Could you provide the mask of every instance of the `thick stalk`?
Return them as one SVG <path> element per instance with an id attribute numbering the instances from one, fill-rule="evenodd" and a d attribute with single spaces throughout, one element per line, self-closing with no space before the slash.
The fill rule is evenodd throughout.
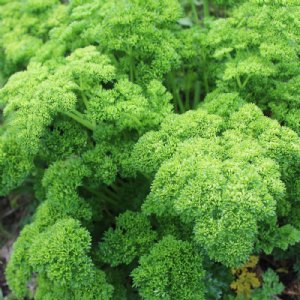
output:
<path id="1" fill-rule="evenodd" d="M 80 113 L 76 111 L 71 111 L 73 112 L 62 112 L 62 113 L 71 118 L 85 127 L 93 131 L 94 129 L 95 131 L 95 125 L 93 124 L 89 121 L 85 119 L 84 118 Z"/>
<path id="2" fill-rule="evenodd" d="M 185 110 L 189 110 L 190 108 L 190 84 L 191 86 L 190 82 L 191 82 L 190 78 L 190 74 L 188 72 L 186 81 L 185 86 Z"/>
<path id="3" fill-rule="evenodd" d="M 110 188 L 103 188 L 102 191 L 111 198 L 117 201 L 118 201 L 120 200 L 117 194 L 110 190 L 108 189 Z"/>
<path id="4" fill-rule="evenodd" d="M 236 77 L 236 78 L 238 86 L 240 90 L 242 89 L 242 85 L 241 80 L 238 74 Z"/>
<path id="5" fill-rule="evenodd" d="M 251 77 L 252 76 L 248 75 L 244 82 L 242 84 L 241 88 L 244 89 L 248 83 Z"/>
<path id="6" fill-rule="evenodd" d="M 195 109 L 197 106 L 200 100 L 201 86 L 201 82 L 198 80 L 197 79 L 195 86 L 195 91 L 194 95 L 193 108 Z"/>
<path id="7" fill-rule="evenodd" d="M 169 73 L 168 78 L 172 88 L 172 93 L 174 97 L 174 101 L 175 99 L 177 104 L 178 104 L 179 110 L 181 113 L 185 112 L 185 108 L 180 96 L 178 88 L 176 85 L 174 77 L 172 73 Z"/>
<path id="8" fill-rule="evenodd" d="M 209 91 L 208 76 L 206 71 L 204 71 L 203 75 L 204 87 L 206 96 L 209 92 Z"/>
<path id="9" fill-rule="evenodd" d="M 189 92 L 191 91 L 186 91 L 185 107 L 185 109 L 186 111 L 190 109 L 190 95 L 189 97 L 190 93 Z"/>
<path id="10" fill-rule="evenodd" d="M 175 93 L 175 97 L 176 97 L 179 108 L 180 113 L 184 113 L 185 112 L 185 108 L 182 102 L 178 89 L 176 89 Z"/>
<path id="11" fill-rule="evenodd" d="M 210 14 L 209 9 L 209 0 L 203 0 L 203 5 L 204 15 L 204 19 L 205 19 L 209 18 Z"/>
<path id="12" fill-rule="evenodd" d="M 98 191 L 95 191 L 94 189 L 87 187 L 85 187 L 85 189 L 94 195 L 98 197 L 108 203 L 114 206 L 119 207 L 120 207 L 120 205 L 117 200 L 118 199 L 114 199 Z"/>
<path id="13" fill-rule="evenodd" d="M 86 108 L 88 108 L 88 101 L 86 96 L 82 90 L 81 93 L 81 94 L 83 102 Z"/>
<path id="14" fill-rule="evenodd" d="M 192 11 L 192 18 L 194 23 L 197 24 L 199 19 L 198 16 L 196 6 L 194 0 L 190 0 L 190 3 Z"/>

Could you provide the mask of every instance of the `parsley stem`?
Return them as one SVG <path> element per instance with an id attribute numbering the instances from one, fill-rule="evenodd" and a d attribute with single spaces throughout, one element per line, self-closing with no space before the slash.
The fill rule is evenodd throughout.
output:
<path id="1" fill-rule="evenodd" d="M 174 80 L 174 75 L 171 73 L 168 74 L 168 79 L 171 87 L 173 96 L 178 106 L 180 114 L 181 113 L 185 112 L 185 108 L 181 98 L 180 95 L 178 87 L 176 85 L 175 78 Z"/>
<path id="2" fill-rule="evenodd" d="M 251 77 L 252 76 L 248 75 L 244 82 L 242 84 L 242 89 L 244 89 L 249 81 Z"/>
<path id="3" fill-rule="evenodd" d="M 197 24 L 199 19 L 198 16 L 196 6 L 194 0 L 190 0 L 191 10 L 192 8 L 192 15 L 193 21 L 196 25 Z"/>
<path id="4" fill-rule="evenodd" d="M 194 110 L 197 106 L 200 100 L 201 84 L 202 83 L 198 80 L 197 79 L 195 86 L 194 101 L 193 106 Z"/>
<path id="5" fill-rule="evenodd" d="M 191 79 L 191 75 L 189 72 L 186 77 L 185 88 L 185 110 L 189 110 L 190 108 L 190 91 Z"/>
<path id="6" fill-rule="evenodd" d="M 62 113 L 76 121 L 87 128 L 93 131 L 95 130 L 95 125 L 93 124 L 89 121 L 84 118 L 83 115 L 76 111 L 73 111 L 69 112 L 64 112 Z"/>
<path id="7" fill-rule="evenodd" d="M 204 17 L 204 19 L 205 19 L 209 18 L 210 14 L 209 9 L 209 0 L 203 0 Z"/>
<path id="8" fill-rule="evenodd" d="M 203 73 L 203 77 L 204 85 L 205 93 L 206 95 L 210 92 L 209 91 L 208 76 L 206 71 L 204 71 Z"/>

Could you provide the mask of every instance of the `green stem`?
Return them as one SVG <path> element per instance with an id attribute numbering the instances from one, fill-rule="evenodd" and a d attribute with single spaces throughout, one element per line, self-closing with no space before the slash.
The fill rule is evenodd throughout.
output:
<path id="1" fill-rule="evenodd" d="M 244 89 L 249 81 L 251 77 L 252 76 L 248 75 L 244 82 L 242 84 L 241 88 Z"/>
<path id="2" fill-rule="evenodd" d="M 83 101 L 83 102 L 86 108 L 88 108 L 88 101 L 86 96 L 81 90 L 81 94 Z"/>
<path id="3" fill-rule="evenodd" d="M 204 17 L 204 19 L 205 19 L 209 18 L 210 14 L 209 9 L 209 0 L 203 0 Z"/>
<path id="4" fill-rule="evenodd" d="M 223 8 L 224 14 L 225 18 L 227 15 L 227 7 L 228 6 L 224 5 L 224 10 Z"/>
<path id="5" fill-rule="evenodd" d="M 113 184 L 110 184 L 111 189 L 115 191 L 116 193 L 118 191 L 118 187 L 115 183 L 111 183 Z"/>
<path id="6" fill-rule="evenodd" d="M 100 196 L 104 198 L 102 199 L 105 199 L 105 201 L 113 206 L 118 208 L 122 208 L 121 204 L 120 202 L 119 204 L 117 200 L 110 197 L 104 194 L 103 194 Z"/>
<path id="7" fill-rule="evenodd" d="M 197 80 L 195 85 L 195 89 L 193 108 L 195 109 L 197 106 L 200 100 L 201 84 L 202 83 L 198 80 Z"/>
<path id="8" fill-rule="evenodd" d="M 193 22 L 196 24 L 197 24 L 199 19 L 198 16 L 196 6 L 194 0 L 190 0 L 190 3 L 192 11 Z"/>
<path id="9" fill-rule="evenodd" d="M 71 111 L 73 112 L 62 112 L 62 113 L 76 121 L 87 128 L 93 131 L 95 130 L 95 125 L 93 124 L 89 121 L 85 119 L 83 115 L 76 111 Z"/>
<path id="10" fill-rule="evenodd" d="M 208 76 L 206 71 L 204 71 L 203 75 L 204 87 L 206 96 L 209 92 L 209 91 Z"/>
<path id="11" fill-rule="evenodd" d="M 104 203 L 108 203 L 110 204 L 116 208 L 122 208 L 120 203 L 114 199 L 113 199 L 108 196 L 104 194 L 101 194 L 100 192 L 99 197 L 100 198 L 101 198 L 106 202 Z"/>
<path id="12" fill-rule="evenodd" d="M 239 76 L 238 74 L 236 78 L 238 86 L 241 91 L 242 88 L 242 84 Z"/>
<path id="13" fill-rule="evenodd" d="M 85 189 L 92 194 L 100 198 L 101 199 L 106 200 L 104 201 L 111 204 L 111 205 L 119 207 L 120 205 L 116 199 L 113 199 L 108 196 L 89 187 L 85 186 Z"/>
<path id="14" fill-rule="evenodd" d="M 190 96 L 188 95 L 190 95 L 189 91 L 187 92 L 186 93 L 186 97 L 185 101 L 186 99 L 185 105 L 185 109 L 186 111 L 190 109 Z"/>
<path id="15" fill-rule="evenodd" d="M 118 202 L 120 200 L 117 194 L 109 189 L 110 188 L 102 188 L 103 193 L 105 193 L 109 197 L 113 199 Z"/>
<path id="16" fill-rule="evenodd" d="M 78 118 L 88 123 L 85 123 L 89 126 L 92 126 L 94 128 L 93 130 L 95 129 L 96 125 L 96 122 L 92 122 L 85 119 L 85 116 L 81 113 L 75 110 L 71 112 L 76 115 L 77 115 Z M 92 130 L 93 129 L 89 128 L 90 129 Z"/>
<path id="17" fill-rule="evenodd" d="M 178 104 L 179 110 L 181 113 L 185 112 L 185 108 L 181 99 L 178 88 L 177 88 L 174 77 L 172 73 L 169 73 L 168 76 L 169 81 L 170 81 L 174 98 Z"/>
<path id="18" fill-rule="evenodd" d="M 175 91 L 175 94 L 179 108 L 180 113 L 184 113 L 185 112 L 185 108 L 182 102 L 178 89 Z"/>
<path id="19" fill-rule="evenodd" d="M 189 110 L 190 108 L 190 74 L 187 75 L 185 90 L 185 110 Z"/>

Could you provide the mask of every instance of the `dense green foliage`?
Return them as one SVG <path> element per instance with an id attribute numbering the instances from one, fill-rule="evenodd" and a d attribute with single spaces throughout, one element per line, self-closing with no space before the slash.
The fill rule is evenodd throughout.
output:
<path id="1" fill-rule="evenodd" d="M 26 68 L 29 61 L 36 53 L 41 46 L 48 40 L 50 30 L 59 25 L 62 20 L 66 17 L 66 7 L 57 0 L 46 0 L 10 1 L 2 0 L 0 3 L 1 7 L 0 14 L 0 68 L 1 70 L 0 85 L 8 76 L 17 71 Z"/>
<path id="2" fill-rule="evenodd" d="M 294 262 L 294 270 L 299 271 L 298 251 L 300 239 L 300 117 L 299 113 L 300 63 L 300 3 L 296 1 L 249 1 L 107 0 L 13 0 L 0 0 L 0 86 L 0 103 L 2 110 L 0 134 L 0 195 L 5 196 L 12 192 L 29 191 L 37 208 L 31 223 L 25 226 L 16 242 L 6 273 L 10 288 L 17 299 L 30 298 L 29 283 L 34 282 L 36 289 L 34 298 L 38 300 L 97 299 L 195 300 L 208 299 L 240 299 L 229 286 L 233 279 L 230 269 L 244 265 L 252 254 L 283 257 Z M 262 287 L 251 291 L 251 299 L 267 300 L 282 292 L 283 287 L 276 273 L 270 269 L 261 276 Z"/>
<path id="3" fill-rule="evenodd" d="M 299 59 L 300 29 L 299 19 L 300 15 L 299 1 L 278 1 L 273 5 L 266 5 L 266 1 L 255 0 L 247 2 L 234 11 L 231 17 L 227 19 L 221 19 L 213 23 L 212 28 L 208 36 L 208 43 L 213 52 L 213 57 L 219 62 L 216 74 L 218 79 L 217 85 L 221 90 L 230 91 L 238 91 L 246 100 L 257 103 L 269 115 L 300 133 L 300 104 L 298 93 L 300 85 L 300 63 Z"/>
<path id="4" fill-rule="evenodd" d="M 278 227 L 276 217 L 289 219 L 292 206 L 296 205 L 294 197 L 295 192 L 299 195 L 298 185 L 292 186 L 292 178 L 298 176 L 300 157 L 300 145 L 298 136 L 289 129 L 280 127 L 277 122 L 263 116 L 262 112 L 254 104 L 244 105 L 227 120 L 223 125 L 218 117 L 200 110 L 186 113 L 163 122 L 160 131 L 147 133 L 138 142 L 134 152 L 137 167 L 141 172 L 153 171 L 153 166 L 158 166 L 151 190 L 141 209 L 148 215 L 153 214 L 160 216 L 177 216 L 183 222 L 194 226 L 195 241 L 205 249 L 210 258 L 230 266 L 239 265 L 247 259 L 253 250 L 254 244 L 266 252 L 271 252 L 274 247 L 284 247 L 279 237 L 282 231 L 293 232 L 289 243 L 293 243 L 300 238 L 299 223 Z M 204 130 L 207 123 L 211 126 L 208 131 Z M 149 165 L 150 171 L 144 168 Z M 287 239 L 285 233 L 282 238 Z"/>

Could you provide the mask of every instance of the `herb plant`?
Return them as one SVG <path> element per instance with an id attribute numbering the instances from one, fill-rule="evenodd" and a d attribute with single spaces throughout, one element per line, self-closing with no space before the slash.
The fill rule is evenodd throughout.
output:
<path id="1" fill-rule="evenodd" d="M 0 73 L 1 77 L 0 102 L 2 112 L 0 134 L 0 192 L 2 196 L 27 191 L 37 207 L 31 222 L 24 227 L 17 240 L 5 274 L 14 298 L 32 297 L 28 288 L 29 282 L 35 286 L 34 299 L 92 299 L 200 300 L 205 299 L 270 299 L 284 290 L 280 279 L 273 269 L 264 267 L 263 275 L 257 274 L 255 268 L 266 255 L 279 260 L 281 256 L 291 261 L 295 270 L 299 270 L 296 254 L 300 240 L 300 200 L 299 78 L 300 4 L 296 1 L 250 1 L 100 0 L 43 1 L 39 0 L 0 0 Z"/>

